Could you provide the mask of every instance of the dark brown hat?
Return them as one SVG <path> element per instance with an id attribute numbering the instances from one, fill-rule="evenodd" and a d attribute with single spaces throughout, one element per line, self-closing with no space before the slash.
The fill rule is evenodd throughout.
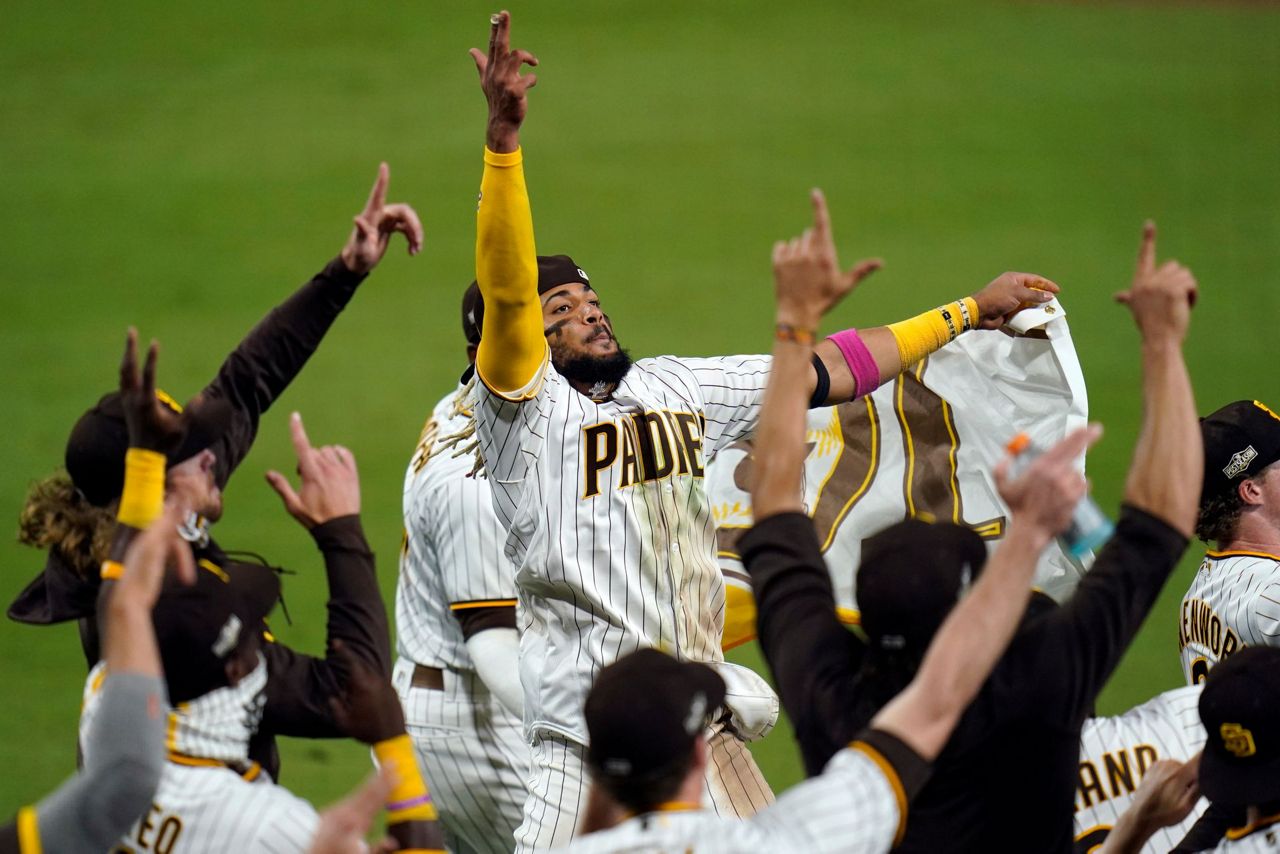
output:
<path id="1" fill-rule="evenodd" d="M 103 507 L 120 495 L 123 488 L 126 453 L 129 447 L 129 439 L 120 392 L 114 391 L 105 395 L 77 421 L 68 439 L 64 459 L 66 468 L 74 484 L 92 505 Z M 196 411 L 187 413 L 188 430 L 181 444 L 167 455 L 169 466 L 181 462 L 210 446 L 225 432 L 230 413 L 229 407 L 222 402 L 205 400 Z M 184 408 L 166 394 L 157 390 L 157 398 L 175 412 L 182 412 Z"/>
<path id="2" fill-rule="evenodd" d="M 203 560 L 197 569 L 196 583 L 188 587 L 168 579 L 152 613 L 171 703 L 187 701 L 227 685 L 226 663 L 241 647 L 263 631 L 265 619 L 279 600 L 281 588 L 278 576 L 269 566 L 229 561 L 221 568 Z"/>
<path id="3" fill-rule="evenodd" d="M 679 661 L 655 649 L 640 649 L 601 670 L 588 695 L 584 709 L 589 738 L 586 761 L 595 777 L 636 782 L 661 775 L 689 756 L 696 737 L 701 734 L 725 701 L 725 684 L 719 675 L 707 665 Z"/>
<path id="4" fill-rule="evenodd" d="M 538 278 L 538 291 L 540 295 L 559 285 L 571 283 L 579 283 L 592 287 L 588 276 L 568 255 L 555 255 L 553 256 L 537 256 Z M 465 291 L 462 303 L 462 325 L 464 336 L 469 344 L 478 345 L 480 341 L 484 310 L 484 304 L 477 282 L 473 281 Z"/>
<path id="5" fill-rule="evenodd" d="M 1224 406 L 1201 420 L 1200 425 L 1204 448 L 1204 479 L 1201 496 L 1201 503 L 1230 492 L 1241 480 L 1253 477 L 1280 458 L 1280 416 L 1259 401 L 1240 400 Z"/>
<path id="6" fill-rule="evenodd" d="M 1201 791 L 1212 803 L 1238 807 L 1273 803 L 1280 797 L 1280 649 L 1269 647 L 1245 647 L 1211 668 L 1199 701 L 1199 712 L 1206 731 L 1206 741 L 1198 772 Z"/>
<path id="7" fill-rule="evenodd" d="M 890 651 L 902 649 L 922 654 L 946 616 L 979 574 L 987 558 L 987 549 L 981 537 L 968 527 L 943 522 L 929 523 L 919 519 L 908 519 L 891 526 L 865 541 L 857 576 L 856 595 L 862 627 L 875 646 Z"/>

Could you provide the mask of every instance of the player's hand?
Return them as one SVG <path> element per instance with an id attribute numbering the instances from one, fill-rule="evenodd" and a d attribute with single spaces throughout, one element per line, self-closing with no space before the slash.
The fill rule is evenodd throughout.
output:
<path id="1" fill-rule="evenodd" d="M 841 269 L 835 248 L 827 206 L 823 193 L 816 189 L 810 194 L 814 210 L 814 224 L 799 237 L 775 243 L 772 255 L 778 322 L 813 331 L 821 318 L 864 279 L 883 265 L 880 259 L 862 260 L 847 272 Z"/>
<path id="2" fill-rule="evenodd" d="M 1156 228 L 1154 222 L 1148 220 L 1144 226 L 1134 279 L 1130 289 L 1115 294 L 1116 301 L 1129 306 L 1144 341 L 1181 343 L 1185 337 L 1190 318 L 1190 312 L 1198 297 L 1198 286 L 1194 276 L 1189 269 L 1175 261 L 1169 261 L 1157 267 L 1156 258 Z"/>
<path id="3" fill-rule="evenodd" d="M 386 193 L 389 180 L 389 165 L 383 161 L 364 209 L 355 217 L 353 230 L 341 253 L 342 262 L 352 272 L 362 274 L 370 272 L 380 261 L 387 250 L 392 235 L 397 232 L 406 235 L 409 255 L 416 255 L 421 249 L 423 241 L 423 228 L 417 214 L 410 205 L 402 203 L 386 204 Z"/>
<path id="4" fill-rule="evenodd" d="M 1102 434 L 1101 424 L 1092 424 L 1073 432 L 1043 453 L 1015 478 L 1010 476 L 1011 458 L 1002 459 L 993 472 L 998 492 L 1010 509 L 1014 524 L 1028 527 L 1039 532 L 1045 541 L 1065 531 L 1071 520 L 1074 509 L 1087 492 L 1086 480 L 1073 464 Z"/>
<path id="5" fill-rule="evenodd" d="M 527 92 L 537 84 L 537 74 L 519 75 L 523 65 L 538 66 L 538 60 L 532 53 L 522 50 L 510 50 L 510 13 L 505 10 L 491 17 L 490 39 L 487 53 L 473 47 L 469 52 L 475 63 L 489 107 L 486 143 L 490 150 L 501 153 L 514 151 L 518 146 L 518 132 L 527 112 Z"/>
<path id="6" fill-rule="evenodd" d="M 339 517 L 358 514 L 360 510 L 360 493 L 358 473 L 354 457 L 348 449 L 338 444 L 314 448 L 309 441 L 299 413 L 291 414 L 290 425 L 291 439 L 298 458 L 297 470 L 301 479 L 301 488 L 296 492 L 286 477 L 274 469 L 266 473 L 266 480 L 280 496 L 287 511 L 305 527 L 309 529 Z"/>
<path id="7" fill-rule="evenodd" d="M 1142 850 L 1147 841 L 1160 829 L 1179 823 L 1188 816 L 1199 799 L 1198 777 L 1199 753 L 1185 763 L 1174 760 L 1158 760 L 1147 769 L 1128 809 L 1119 817 L 1098 854 L 1123 854 Z"/>
<path id="8" fill-rule="evenodd" d="M 349 737 L 370 745 L 404 734 L 405 730 L 402 706 L 394 687 L 387 676 L 377 671 L 353 652 L 340 640 L 334 640 L 330 659 L 339 675 L 340 693 L 330 699 L 330 707 L 338 727 Z"/>
<path id="9" fill-rule="evenodd" d="M 1060 291 L 1060 286 L 1040 275 L 1016 272 L 1005 272 L 972 296 L 978 305 L 979 313 L 975 328 L 986 329 L 999 329 L 1021 310 L 1048 302 Z"/>
<path id="10" fill-rule="evenodd" d="M 395 850 L 387 847 L 387 839 L 371 849 L 365 845 L 364 838 L 393 788 L 395 784 L 395 775 L 391 766 L 385 766 L 369 778 L 354 792 L 343 800 L 327 808 L 322 813 L 308 854 L 364 854 L 370 850 L 378 852 Z"/>
<path id="11" fill-rule="evenodd" d="M 138 371 L 137 348 L 137 328 L 129 327 L 126 344 L 120 367 L 120 394 L 131 447 L 143 448 L 165 454 L 179 446 L 187 430 L 187 422 L 179 412 L 162 402 L 156 395 L 155 376 L 159 345 L 154 339 L 150 344 L 146 360 L 140 376 Z"/>
<path id="12" fill-rule="evenodd" d="M 164 513 L 130 541 L 121 561 L 125 570 L 115 584 L 112 592 L 113 602 L 147 610 L 153 608 L 158 598 L 167 568 L 171 566 L 180 582 L 186 585 L 195 584 L 196 572 L 194 557 L 189 543 L 180 536 L 177 529 L 187 514 L 187 508 L 176 502 L 166 502 Z"/>

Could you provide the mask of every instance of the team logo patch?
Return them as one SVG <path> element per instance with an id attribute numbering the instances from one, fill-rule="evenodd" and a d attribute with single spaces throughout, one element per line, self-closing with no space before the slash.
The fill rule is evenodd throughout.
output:
<path id="1" fill-rule="evenodd" d="M 589 277 L 587 273 L 580 268 L 576 268 L 578 273 L 584 281 L 589 281 Z"/>
<path id="2" fill-rule="evenodd" d="M 1220 728 L 1220 734 L 1223 740 L 1225 749 L 1238 758 L 1244 758 L 1256 754 L 1256 746 L 1251 731 L 1236 723 L 1223 723 Z"/>
<path id="3" fill-rule="evenodd" d="M 1258 455 L 1256 449 L 1251 445 L 1239 452 L 1233 454 L 1229 463 L 1223 470 L 1225 476 L 1229 479 L 1233 479 L 1245 470 L 1249 465 Z"/>

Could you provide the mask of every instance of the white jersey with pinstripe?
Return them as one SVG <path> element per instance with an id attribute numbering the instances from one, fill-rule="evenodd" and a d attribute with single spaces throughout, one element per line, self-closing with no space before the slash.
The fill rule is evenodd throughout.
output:
<path id="1" fill-rule="evenodd" d="M 1280 646 L 1280 556 L 1252 551 L 1225 550 L 1206 553 L 1181 604 L 1178 629 L 1179 646 L 1184 675 L 1190 685 L 1202 681 L 1213 666 L 1243 646 Z"/>
<path id="2" fill-rule="evenodd" d="M 682 660 L 720 661 L 725 591 L 716 556 L 715 529 L 703 478 L 706 461 L 754 429 L 771 363 L 766 355 L 713 358 L 656 357 L 636 362 L 608 401 L 596 402 L 575 390 L 545 359 L 537 376 L 521 391 L 502 395 L 477 384 L 475 413 L 477 433 L 498 517 L 509 530 L 507 553 L 516 565 L 521 617 L 521 677 L 525 693 L 525 725 L 531 735 L 541 730 L 586 743 L 581 706 L 598 669 L 641 647 L 656 647 Z"/>
<path id="3" fill-rule="evenodd" d="M 776 803 L 744 821 L 722 818 L 706 810 L 658 811 L 630 818 L 615 827 L 578 838 L 566 849 L 574 854 L 618 854 L 625 852 L 662 852 L 670 854 L 724 852 L 851 852 L 855 854 L 878 854 L 889 851 L 906 820 L 906 807 L 900 784 L 889 766 L 854 747 L 841 751 L 829 762 L 822 774 L 805 781 L 780 796 Z"/>
<path id="4" fill-rule="evenodd" d="M 510 852 L 527 793 L 529 755 L 521 721 L 507 710 L 476 674 L 456 615 L 469 607 L 515 605 L 514 569 L 503 552 L 506 533 L 495 517 L 488 480 L 470 476 L 475 457 L 441 446 L 442 441 L 469 426 L 471 413 L 465 407 L 465 385 L 461 384 L 434 406 L 405 475 L 403 502 L 405 532 L 396 595 L 397 644 L 400 657 L 392 677 L 404 709 L 406 724 L 451 850 L 459 852 Z M 414 663 L 443 670 L 442 689 L 412 685 Z"/>
<path id="5" fill-rule="evenodd" d="M 403 499 L 404 536 L 396 595 L 397 644 L 400 655 L 419 664 L 454 670 L 473 670 L 456 612 L 472 607 L 516 604 L 514 569 L 503 553 L 507 532 L 494 514 L 489 480 L 468 476 L 474 465 L 474 456 L 440 448 L 440 440 L 458 433 L 470 424 L 471 412 L 466 409 L 463 384 L 438 402 L 424 428 L 405 475 Z"/>
<path id="6" fill-rule="evenodd" d="M 1134 793 L 1146 771 L 1155 761 L 1167 759 L 1186 761 L 1203 749 L 1206 735 L 1197 710 L 1202 686 L 1196 685 L 1168 691 L 1117 716 L 1090 718 L 1082 729 L 1074 820 L 1077 852 L 1089 852 L 1100 846 L 1118 819 L 1131 805 Z M 1208 805 L 1202 799 L 1182 822 L 1157 831 L 1141 850 L 1146 854 L 1168 851 L 1177 845 Z"/>
<path id="7" fill-rule="evenodd" d="M 1280 851 L 1280 816 L 1268 816 L 1259 826 L 1228 830 L 1223 840 L 1214 848 L 1208 850 L 1215 854 L 1273 854 Z"/>
<path id="8" fill-rule="evenodd" d="M 165 767 L 151 808 L 118 843 L 116 852 L 156 852 L 162 854 L 222 854 L 226 852 L 308 852 L 318 823 L 318 814 L 309 803 L 272 782 L 264 772 L 251 781 L 224 765 L 184 766 L 169 761 Z"/>
<path id="9" fill-rule="evenodd" d="M 168 759 L 151 807 L 119 842 L 115 851 L 166 854 L 199 854 L 230 851 L 299 852 L 308 851 L 319 818 L 311 804 L 272 782 L 256 763 L 248 761 L 248 741 L 260 717 L 268 668 L 260 655 L 259 666 L 237 684 L 219 689 L 188 702 L 180 703 L 168 713 L 166 740 Z M 96 713 L 106 665 L 99 662 L 86 679 L 80 727 L 82 751 L 93 749 L 85 739 Z"/>

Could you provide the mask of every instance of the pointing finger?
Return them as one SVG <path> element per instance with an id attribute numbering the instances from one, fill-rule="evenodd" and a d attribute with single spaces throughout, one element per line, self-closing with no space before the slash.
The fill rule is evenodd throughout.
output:
<path id="1" fill-rule="evenodd" d="M 290 433 L 293 446 L 301 464 L 302 460 L 309 455 L 312 449 L 299 412 L 292 412 L 290 419 Z"/>
<path id="2" fill-rule="evenodd" d="M 385 161 L 380 164 L 378 174 L 364 209 L 363 215 L 368 216 L 375 215 L 385 205 L 386 192 L 389 181 L 389 166 Z"/>
<path id="3" fill-rule="evenodd" d="M 813 229 L 819 240 L 824 241 L 829 239 L 830 229 L 830 219 L 825 197 L 821 189 L 815 188 L 811 191 L 811 198 L 814 210 L 814 224 Z"/>
<path id="4" fill-rule="evenodd" d="M 151 401 L 155 396 L 155 376 L 159 345 L 154 339 L 150 343 L 146 360 L 144 364 L 142 378 L 142 391 L 146 400 Z"/>
<path id="5" fill-rule="evenodd" d="M 510 13 L 504 10 L 491 17 L 491 22 L 490 59 L 494 60 L 500 56 L 505 56 L 509 51 Z"/>
<path id="6" fill-rule="evenodd" d="M 1151 220 L 1144 222 L 1142 239 L 1139 250 L 1137 268 L 1140 273 L 1145 273 L 1154 270 L 1156 253 L 1155 251 L 1156 229 L 1155 223 Z"/>
<path id="7" fill-rule="evenodd" d="M 126 345 L 120 368 L 120 385 L 123 390 L 131 390 L 136 389 L 139 383 L 137 364 L 137 328 L 130 326 L 127 331 Z"/>

